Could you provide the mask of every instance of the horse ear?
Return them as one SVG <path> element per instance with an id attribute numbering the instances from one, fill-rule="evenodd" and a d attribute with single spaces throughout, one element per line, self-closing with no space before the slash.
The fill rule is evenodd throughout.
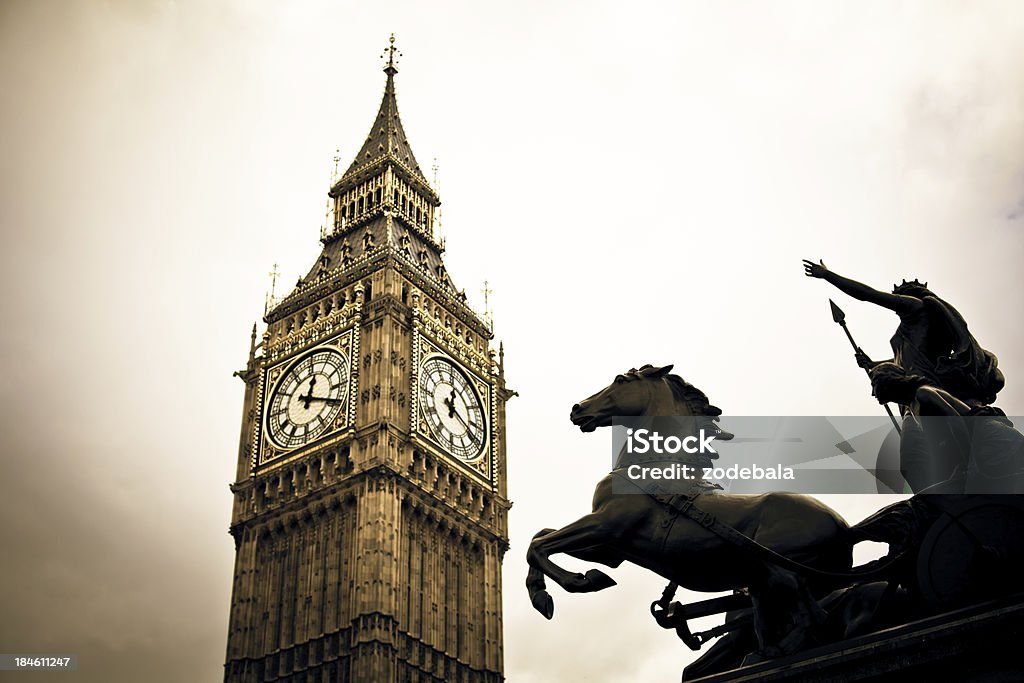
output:
<path id="1" fill-rule="evenodd" d="M 645 366 L 644 376 L 652 378 L 660 378 L 665 376 L 675 367 L 671 364 L 659 368 L 651 366 Z"/>

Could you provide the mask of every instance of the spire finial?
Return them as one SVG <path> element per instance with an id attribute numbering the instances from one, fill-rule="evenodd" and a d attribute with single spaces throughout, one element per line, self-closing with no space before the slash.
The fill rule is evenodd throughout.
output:
<path id="1" fill-rule="evenodd" d="M 486 279 L 481 290 L 484 301 L 484 319 L 489 327 L 493 327 L 493 321 L 490 303 L 490 295 L 493 294 L 493 289 L 489 288 L 489 283 Z"/>
<path id="2" fill-rule="evenodd" d="M 276 305 L 276 283 L 280 273 L 278 270 L 278 264 L 274 263 L 272 271 L 268 274 L 271 279 L 271 285 L 270 292 L 266 295 L 265 302 L 265 314 Z"/>
<path id="3" fill-rule="evenodd" d="M 401 57 L 402 53 L 395 48 L 395 37 L 393 31 L 389 38 L 389 45 L 382 54 L 381 58 L 387 57 L 387 63 L 384 70 L 390 74 L 398 71 L 395 64 L 395 56 Z"/>

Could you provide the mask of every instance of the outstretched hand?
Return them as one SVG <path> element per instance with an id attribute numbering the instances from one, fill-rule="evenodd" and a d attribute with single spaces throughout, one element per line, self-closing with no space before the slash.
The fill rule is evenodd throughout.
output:
<path id="1" fill-rule="evenodd" d="M 814 263 L 804 258 L 803 263 L 806 276 L 816 278 L 824 278 L 828 270 L 823 261 L 819 261 L 819 263 Z"/>

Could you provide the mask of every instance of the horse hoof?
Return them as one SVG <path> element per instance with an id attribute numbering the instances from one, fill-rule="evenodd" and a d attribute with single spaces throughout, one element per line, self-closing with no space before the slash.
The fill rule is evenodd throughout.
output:
<path id="1" fill-rule="evenodd" d="M 531 596 L 531 601 L 535 609 L 543 615 L 548 620 L 552 619 L 554 611 L 553 599 L 547 591 L 540 591 Z"/>
<path id="2" fill-rule="evenodd" d="M 589 591 L 599 591 L 618 584 L 615 580 L 600 570 L 592 569 L 586 573 L 585 577 Z"/>

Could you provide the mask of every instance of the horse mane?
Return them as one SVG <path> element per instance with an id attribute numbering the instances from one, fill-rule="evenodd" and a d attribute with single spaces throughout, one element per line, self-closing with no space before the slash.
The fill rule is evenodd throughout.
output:
<path id="1" fill-rule="evenodd" d="M 663 378 L 670 388 L 675 399 L 688 405 L 693 415 L 712 416 L 720 416 L 723 410 L 711 404 L 708 398 L 701 390 L 674 374 L 667 374 Z"/>

